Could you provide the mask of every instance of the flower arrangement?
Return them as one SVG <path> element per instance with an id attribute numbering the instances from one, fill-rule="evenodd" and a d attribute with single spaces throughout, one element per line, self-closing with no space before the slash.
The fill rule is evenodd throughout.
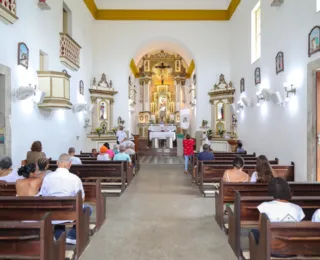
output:
<path id="1" fill-rule="evenodd" d="M 172 119 L 170 120 L 169 121 L 170 124 L 174 124 L 175 122 L 176 121 Z"/>
<path id="2" fill-rule="evenodd" d="M 218 135 L 219 133 L 220 137 L 224 137 L 223 136 L 225 132 L 225 130 L 218 130 Z"/>
<path id="3" fill-rule="evenodd" d="M 115 135 L 118 129 L 117 127 L 113 127 L 112 130 L 112 131 Z"/>
<path id="4" fill-rule="evenodd" d="M 154 124 L 155 123 L 154 120 L 149 120 L 150 125 L 151 124 Z"/>
<path id="5" fill-rule="evenodd" d="M 97 134 L 98 134 L 99 138 L 101 135 L 103 130 L 101 130 L 103 129 L 99 127 L 95 129 Z"/>
<path id="6" fill-rule="evenodd" d="M 202 127 L 207 127 L 208 121 L 206 120 L 202 120 Z"/>
<path id="7" fill-rule="evenodd" d="M 212 138 L 213 132 L 210 128 L 206 133 L 209 140 Z"/>

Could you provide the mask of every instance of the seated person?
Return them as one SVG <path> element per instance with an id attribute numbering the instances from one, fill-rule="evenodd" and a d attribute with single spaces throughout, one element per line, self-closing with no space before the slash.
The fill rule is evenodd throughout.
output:
<path id="1" fill-rule="evenodd" d="M 91 153 L 91 157 L 96 158 L 98 155 L 97 149 L 93 148 Z"/>
<path id="2" fill-rule="evenodd" d="M 208 144 L 204 144 L 203 147 L 203 151 L 198 154 L 198 160 L 201 161 L 210 160 L 214 160 L 215 158 L 214 159 L 214 155 L 213 153 L 209 151 L 210 147 Z"/>
<path id="3" fill-rule="evenodd" d="M 134 147 L 134 143 L 130 141 L 128 141 L 124 144 L 126 145 L 126 149 L 125 153 L 127 153 L 129 155 L 134 155 L 135 153 Z"/>
<path id="4" fill-rule="evenodd" d="M 256 171 L 252 174 L 251 178 L 251 182 L 264 183 L 269 183 L 276 175 L 271 166 L 266 156 L 262 155 L 260 155 L 257 159 L 256 167 Z"/>
<path id="5" fill-rule="evenodd" d="M 131 160 L 130 156 L 126 153 L 125 154 L 126 148 L 124 144 L 120 144 L 119 148 L 120 152 L 119 153 L 115 155 L 114 160 L 115 161 L 128 161 L 131 166 Z"/>
<path id="6" fill-rule="evenodd" d="M 16 180 L 25 178 L 23 176 L 19 176 L 17 170 L 18 169 L 12 169 L 12 161 L 10 157 L 5 157 L 0 160 L 0 181 L 12 182 L 16 182 Z"/>
<path id="7" fill-rule="evenodd" d="M 119 145 L 118 144 L 114 144 L 113 147 L 113 151 L 115 155 L 119 153 Z"/>
<path id="8" fill-rule="evenodd" d="M 75 157 L 75 149 L 74 147 L 70 147 L 68 151 L 69 156 L 70 156 L 72 166 L 73 165 L 78 164 L 82 164 L 81 159 L 77 157 Z"/>
<path id="9" fill-rule="evenodd" d="M 25 178 L 16 181 L 16 190 L 17 196 L 37 196 L 38 194 L 43 181 L 43 177 L 40 176 L 37 172 L 37 168 L 35 164 L 33 163 L 29 163 L 19 168 L 18 173 L 19 176 L 23 176 Z"/>
<path id="10" fill-rule="evenodd" d="M 39 141 L 34 141 L 31 147 L 31 151 L 28 151 L 27 153 L 27 157 L 26 159 L 27 163 L 32 163 L 36 164 L 39 158 L 45 158 L 46 156 L 47 155 L 43 152 L 42 151 L 42 143 Z"/>
<path id="11" fill-rule="evenodd" d="M 110 160 L 112 160 L 114 156 L 114 154 L 113 150 L 110 149 L 110 147 L 109 143 L 104 143 L 104 146 L 108 149 L 106 153 L 109 155 Z"/>
<path id="12" fill-rule="evenodd" d="M 110 158 L 108 154 L 107 155 L 107 151 L 108 149 L 104 146 L 103 145 L 100 149 L 100 153 L 97 157 L 97 160 L 102 161 L 110 161 Z"/>
<path id="13" fill-rule="evenodd" d="M 316 210 L 312 217 L 312 222 L 320 222 L 320 209 Z"/>
<path id="14" fill-rule="evenodd" d="M 273 197 L 275 199 L 272 201 L 262 203 L 257 207 L 260 213 L 260 214 L 265 213 L 268 217 L 271 222 L 300 222 L 305 216 L 304 212 L 300 206 L 289 202 L 292 196 L 290 187 L 288 183 L 282 178 L 276 178 L 278 177 L 272 179 L 269 183 L 268 188 L 268 195 Z M 255 238 L 257 245 L 259 242 L 259 229 L 254 229 L 250 231 L 252 232 Z"/>
<path id="15" fill-rule="evenodd" d="M 225 182 L 249 182 L 249 175 L 243 171 L 242 171 L 244 164 L 244 160 L 242 157 L 238 156 L 236 156 L 233 161 L 233 164 L 234 168 L 229 170 L 226 170 L 224 173 L 222 180 Z"/>
<path id="16" fill-rule="evenodd" d="M 57 162 L 58 167 L 56 171 L 49 174 L 44 178 L 42 186 L 40 191 L 40 195 L 45 196 L 54 196 L 58 197 L 65 196 L 75 196 L 79 190 L 81 191 L 83 200 L 85 199 L 85 195 L 82 183 L 80 178 L 76 175 L 69 172 L 71 165 L 71 157 L 67 154 L 61 154 Z M 66 242 L 69 244 L 76 244 L 76 228 L 75 226 L 68 232 Z M 65 230 L 65 225 L 55 225 L 54 229 L 55 231 L 55 237 L 57 240 Z M 92 211 L 92 207 L 89 205 L 83 204 L 83 208 L 84 212 L 88 207 L 91 215 Z M 59 224 L 64 223 L 70 221 L 53 221 L 53 224 Z"/>
<path id="17" fill-rule="evenodd" d="M 246 151 L 241 147 L 243 146 L 242 143 L 238 143 L 237 150 L 236 148 L 236 153 L 245 153 Z"/>
<path id="18" fill-rule="evenodd" d="M 50 160 L 52 158 L 40 158 L 38 161 L 38 170 L 39 174 L 43 177 L 49 173 L 53 171 L 49 170 L 48 171 Z"/>

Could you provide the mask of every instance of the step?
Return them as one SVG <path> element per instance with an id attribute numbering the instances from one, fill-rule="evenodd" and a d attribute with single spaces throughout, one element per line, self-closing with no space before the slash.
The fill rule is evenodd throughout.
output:
<path id="1" fill-rule="evenodd" d="M 120 186 L 123 184 L 119 182 L 104 182 L 102 183 L 101 184 L 101 185 L 112 186 Z M 127 182 L 125 185 L 127 186 Z"/>
<path id="2" fill-rule="evenodd" d="M 115 194 L 120 194 L 121 193 L 121 189 L 102 189 L 101 191 L 102 193 Z"/>

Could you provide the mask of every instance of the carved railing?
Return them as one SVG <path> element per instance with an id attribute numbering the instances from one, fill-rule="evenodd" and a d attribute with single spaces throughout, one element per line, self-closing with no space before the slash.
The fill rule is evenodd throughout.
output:
<path id="1" fill-rule="evenodd" d="M 73 39 L 67 34 L 63 33 L 60 33 L 60 59 L 62 63 L 71 69 L 75 71 L 77 71 L 80 67 L 80 52 L 81 46 Z"/>
<path id="2" fill-rule="evenodd" d="M 10 23 L 14 23 L 18 18 L 16 15 L 16 0 L 0 0 L 0 16 L 2 19 L 3 17 L 5 21 Z"/>

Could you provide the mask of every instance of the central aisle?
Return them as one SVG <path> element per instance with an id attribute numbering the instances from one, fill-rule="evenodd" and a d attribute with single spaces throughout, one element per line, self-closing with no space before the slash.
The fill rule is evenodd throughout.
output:
<path id="1" fill-rule="evenodd" d="M 107 221 L 98 233 L 92 238 L 89 246 L 80 260 L 205 260 L 236 259 L 227 242 L 227 238 L 218 227 L 214 219 L 214 202 L 212 198 L 203 198 L 200 194 L 198 188 L 191 184 L 190 176 L 186 176 L 183 172 L 182 159 L 177 157 L 142 157 L 140 162 L 144 162 L 138 175 L 134 178 L 133 182 L 121 197 L 107 198 Z"/>

